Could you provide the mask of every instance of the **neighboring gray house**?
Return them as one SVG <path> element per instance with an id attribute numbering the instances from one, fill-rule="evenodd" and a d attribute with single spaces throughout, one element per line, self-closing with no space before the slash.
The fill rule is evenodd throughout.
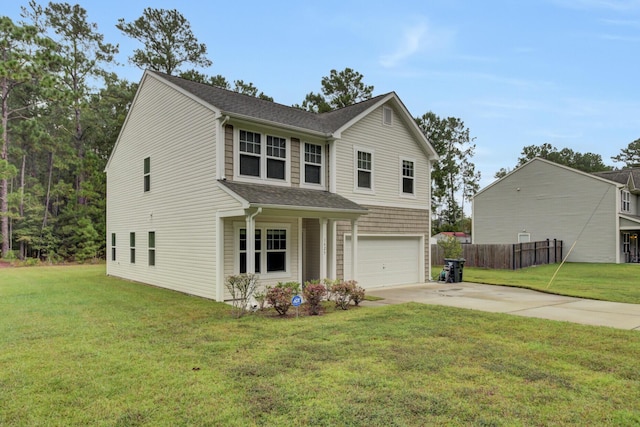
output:
<path id="1" fill-rule="evenodd" d="M 574 262 L 612 263 L 637 262 L 639 257 L 638 236 L 640 232 L 639 200 L 640 168 L 589 174 L 539 158 L 535 158 L 478 192 L 473 199 L 473 243 L 479 244 L 498 243 L 512 243 L 550 239 L 563 240 L 565 255 L 570 251 L 567 261 Z"/>
<path id="2" fill-rule="evenodd" d="M 148 70 L 144 75 L 107 166 L 107 274 L 222 301 L 229 298 L 223 282 L 228 275 L 257 272 L 262 285 L 327 278 L 355 279 L 364 287 L 424 282 L 430 275 L 429 249 L 430 172 L 437 155 L 395 93 L 388 93 L 333 112 L 317 114 Z"/>

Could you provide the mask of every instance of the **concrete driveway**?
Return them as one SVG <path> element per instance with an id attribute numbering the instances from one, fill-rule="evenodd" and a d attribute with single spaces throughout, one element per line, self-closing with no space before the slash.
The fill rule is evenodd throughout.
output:
<path id="1" fill-rule="evenodd" d="M 478 284 L 466 282 L 448 284 L 436 282 L 398 287 L 378 288 L 367 290 L 367 295 L 385 298 L 379 301 L 364 301 L 363 306 L 381 306 L 409 302 L 441 305 L 492 312 L 578 323 L 587 325 L 612 327 L 621 329 L 640 330 L 640 304 L 630 304 L 600 301 L 555 295 L 514 287 Z"/>

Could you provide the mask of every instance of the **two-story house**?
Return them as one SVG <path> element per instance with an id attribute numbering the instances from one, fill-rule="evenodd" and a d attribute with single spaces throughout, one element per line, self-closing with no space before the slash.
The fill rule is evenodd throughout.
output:
<path id="1" fill-rule="evenodd" d="M 395 93 L 388 93 L 336 111 L 318 114 L 148 70 L 144 75 L 107 166 L 107 274 L 222 301 L 229 298 L 224 283 L 227 276 L 242 273 L 256 273 L 262 285 L 327 278 L 355 279 L 365 288 L 423 282 L 430 276 L 429 248 L 430 212 L 430 172 L 437 155 Z"/>
<path id="2" fill-rule="evenodd" d="M 554 239 L 563 240 L 568 262 L 613 263 L 638 262 L 638 236 L 640 232 L 639 200 L 640 188 L 636 187 L 635 181 L 640 182 L 640 169 L 627 169 L 607 172 L 587 173 L 536 157 L 478 192 L 473 199 L 473 244 L 512 243 Z"/>

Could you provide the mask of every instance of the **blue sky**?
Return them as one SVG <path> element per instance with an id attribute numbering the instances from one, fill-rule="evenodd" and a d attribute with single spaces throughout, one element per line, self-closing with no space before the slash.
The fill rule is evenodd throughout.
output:
<path id="1" fill-rule="evenodd" d="M 108 42 L 120 45 L 119 65 L 111 68 L 123 78 L 138 82 L 143 72 L 128 64 L 127 58 L 138 45 L 114 27 L 119 17 L 131 22 L 140 16 L 145 7 L 177 9 L 188 19 L 199 42 L 206 43 L 213 66 L 201 72 L 251 82 L 280 104 L 301 103 L 308 91 L 320 92 L 320 79 L 334 69 L 352 68 L 364 75 L 364 82 L 375 87 L 375 95 L 395 90 L 414 117 L 432 111 L 442 117 L 460 117 L 475 138 L 476 152 L 473 161 L 482 175 L 481 188 L 489 184 L 500 167 L 513 168 L 524 146 L 549 143 L 557 147 L 600 154 L 606 164 L 617 166 L 610 158 L 640 136 L 640 0 L 504 0 L 334 1 L 223 1 L 190 2 L 115 0 L 79 2 Z M 0 13 L 19 21 L 20 6 L 28 3 L 3 0 Z"/>

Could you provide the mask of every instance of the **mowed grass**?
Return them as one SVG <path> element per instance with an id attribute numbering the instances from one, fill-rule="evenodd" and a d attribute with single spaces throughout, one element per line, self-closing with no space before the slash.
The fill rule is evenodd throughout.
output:
<path id="1" fill-rule="evenodd" d="M 313 317 L 287 318 L 259 315 L 233 319 L 229 305 L 107 277 L 102 266 L 20 268 L 0 270 L 0 425 L 21 426 L 290 426 L 379 426 L 474 425 L 506 426 L 553 425 L 640 425 L 640 336 L 637 332 L 418 304 L 354 308 Z"/>
<path id="2" fill-rule="evenodd" d="M 619 302 L 640 304 L 640 264 L 605 264 L 565 263 L 559 269 L 559 264 L 543 265 L 517 270 L 493 270 L 477 268 L 463 268 L 463 280 L 471 282 L 515 286 L 522 287 L 570 296 Z"/>

